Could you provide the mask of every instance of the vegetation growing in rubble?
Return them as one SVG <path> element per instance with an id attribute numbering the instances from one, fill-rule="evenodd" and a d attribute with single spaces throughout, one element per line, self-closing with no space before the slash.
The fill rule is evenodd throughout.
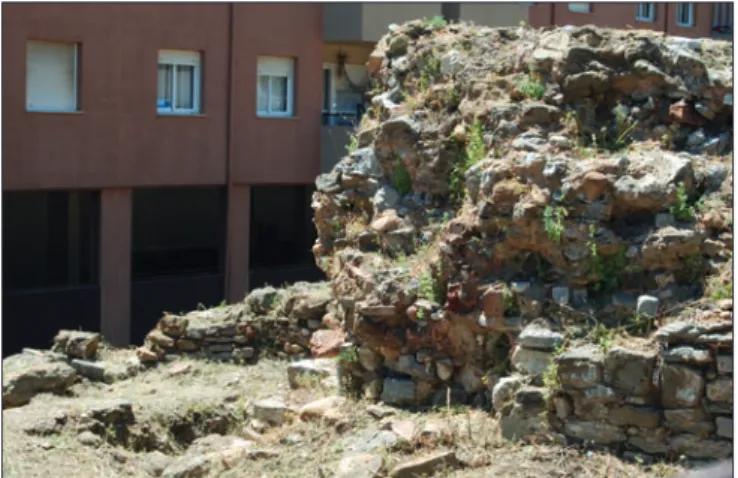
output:
<path id="1" fill-rule="evenodd" d="M 606 256 L 600 255 L 597 244 L 595 240 L 596 228 L 593 224 L 589 226 L 589 238 L 587 245 L 590 251 L 593 271 L 598 278 L 598 280 L 593 287 L 595 291 L 609 291 L 614 290 L 620 286 L 620 281 L 619 276 L 627 268 L 627 259 L 625 253 L 625 247 L 621 245 L 616 253 Z"/>
<path id="2" fill-rule="evenodd" d="M 466 174 L 470 168 L 484 158 L 487 152 L 483 137 L 484 133 L 482 124 L 477 117 L 472 124 L 467 135 L 466 145 L 462 148 L 461 144 L 455 143 L 456 153 L 456 158 L 450 176 L 450 184 L 451 200 L 455 203 L 460 204 L 465 195 L 465 186 Z"/>
<path id="3" fill-rule="evenodd" d="M 551 359 L 546 369 L 542 375 L 543 385 L 551 391 L 555 391 L 561 389 L 561 384 L 558 372 L 558 367 L 556 362 L 556 358 L 565 352 L 565 341 L 557 346 L 551 354 Z"/>
<path id="4" fill-rule="evenodd" d="M 541 100 L 545 92 L 545 86 L 538 76 L 528 75 L 519 80 L 517 84 L 517 88 L 521 95 L 527 99 Z"/>
<path id="5" fill-rule="evenodd" d="M 702 255 L 699 253 L 695 253 L 684 257 L 683 262 L 684 267 L 682 271 L 686 282 L 689 283 L 698 283 L 704 274 L 704 263 Z"/>
<path id="6" fill-rule="evenodd" d="M 652 318 L 638 314 L 636 314 L 632 319 L 630 323 L 625 327 L 628 332 L 633 335 L 645 336 L 649 335 L 652 329 L 653 323 L 653 318 Z"/>
<path id="7" fill-rule="evenodd" d="M 615 109 L 615 127 L 614 137 L 608 137 L 606 136 L 601 147 L 613 151 L 617 151 L 624 148 L 632 142 L 632 133 L 638 124 L 638 120 L 634 120 L 628 116 L 625 109 L 622 105 L 618 105 Z"/>
<path id="8" fill-rule="evenodd" d="M 519 309 L 516 297 L 513 291 L 505 284 L 503 291 L 503 298 L 505 306 L 505 315 L 512 317 L 518 315 Z"/>
<path id="9" fill-rule="evenodd" d="M 423 91 L 427 90 L 430 85 L 435 81 L 435 79 L 440 72 L 440 60 L 437 49 L 433 49 L 429 53 L 425 55 L 422 69 L 418 84 L 419 89 Z"/>
<path id="10" fill-rule="evenodd" d="M 677 184 L 676 193 L 677 196 L 676 203 L 670 207 L 670 212 L 677 220 L 687 222 L 694 220 L 696 215 L 695 212 L 695 207 L 689 204 L 689 196 L 683 183 Z"/>
<path id="11" fill-rule="evenodd" d="M 348 154 L 352 154 L 354 152 L 358 149 L 358 139 L 355 135 L 351 134 L 349 142 L 346 147 Z"/>
<path id="12" fill-rule="evenodd" d="M 410 175 L 406 168 L 402 159 L 399 155 L 396 155 L 392 179 L 392 185 L 402 197 L 412 191 L 412 183 Z"/>
<path id="13" fill-rule="evenodd" d="M 590 336 L 593 341 L 599 345 L 602 350 L 606 353 L 609 351 L 615 338 L 616 330 L 605 327 L 602 323 L 598 323 L 596 327 L 591 330 Z"/>
<path id="14" fill-rule="evenodd" d="M 443 299 L 443 293 L 440 284 L 433 275 L 431 268 L 430 267 L 425 269 L 422 273 L 418 275 L 417 280 L 419 284 L 419 290 L 418 297 L 441 304 L 445 302 Z"/>
<path id="15" fill-rule="evenodd" d="M 443 16 L 438 15 L 433 17 L 429 19 L 425 19 L 424 22 L 426 25 L 437 28 L 441 28 L 447 25 L 447 22 Z"/>
<path id="16" fill-rule="evenodd" d="M 719 276 L 713 276 L 708 279 L 705 291 L 707 296 L 714 300 L 719 300 L 733 298 L 733 283 L 732 279 L 728 281 L 723 281 Z"/>
<path id="17" fill-rule="evenodd" d="M 564 229 L 563 220 L 568 214 L 567 210 L 560 206 L 555 206 L 547 205 L 544 211 L 544 228 L 548 236 L 553 242 L 561 243 L 561 241 Z"/>

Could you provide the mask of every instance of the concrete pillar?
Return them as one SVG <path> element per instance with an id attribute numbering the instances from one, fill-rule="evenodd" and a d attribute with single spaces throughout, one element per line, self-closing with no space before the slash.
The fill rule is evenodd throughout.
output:
<path id="1" fill-rule="evenodd" d="M 128 188 L 102 189 L 100 204 L 100 275 L 101 297 L 101 332 L 107 341 L 116 346 L 128 346 L 130 342 L 131 320 L 131 252 L 132 230 L 132 190 Z"/>
<path id="2" fill-rule="evenodd" d="M 249 279 L 250 263 L 249 259 L 250 245 L 251 192 L 251 186 L 231 184 L 228 189 L 226 263 L 226 278 L 225 282 L 226 298 L 229 303 L 241 301 L 249 291 Z"/>

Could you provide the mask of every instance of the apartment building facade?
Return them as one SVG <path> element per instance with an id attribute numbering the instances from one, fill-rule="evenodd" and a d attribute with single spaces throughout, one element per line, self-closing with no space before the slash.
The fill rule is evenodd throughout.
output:
<path id="1" fill-rule="evenodd" d="M 594 25 L 611 28 L 629 28 L 655 30 L 669 35 L 692 38 L 709 37 L 732 40 L 733 28 L 733 3 L 699 3 L 695 2 L 665 3 L 655 2 L 621 3 L 593 2 L 563 3 L 537 3 L 531 6 L 529 14 L 530 24 L 535 27 L 555 25 Z"/>
<path id="2" fill-rule="evenodd" d="M 351 128 L 360 117 L 368 83 L 364 64 L 375 43 L 392 23 L 444 14 L 451 19 L 476 19 L 489 25 L 514 24 L 527 19 L 527 7 L 520 5 L 422 4 L 96 3 L 3 4 L 3 309 L 3 355 L 28 347 L 47 347 L 58 328 L 98 330 L 114 345 L 138 344 L 164 311 L 178 312 L 241 300 L 252 287 L 321 278 L 310 251 L 315 235 L 310 204 L 315 177 L 343 157 Z"/>

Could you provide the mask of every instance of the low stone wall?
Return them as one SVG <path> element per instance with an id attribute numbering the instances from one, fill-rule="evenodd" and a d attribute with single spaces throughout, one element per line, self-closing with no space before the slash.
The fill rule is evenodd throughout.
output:
<path id="1" fill-rule="evenodd" d="M 193 311 L 184 315 L 165 315 L 147 336 L 144 345 L 136 351 L 142 362 L 151 363 L 175 358 L 183 354 L 220 361 L 248 362 L 256 359 L 258 354 L 267 352 L 282 356 L 302 357 L 311 355 L 318 356 L 335 355 L 344 339 L 344 334 L 332 311 L 335 306 L 327 283 L 311 284 L 299 283 L 284 289 L 268 287 L 252 291 L 242 303 L 205 310 Z"/>
<path id="2" fill-rule="evenodd" d="M 702 322 L 698 319 L 670 323 L 657 330 L 650 340 L 629 339 L 626 343 L 615 344 L 604 350 L 601 345 L 584 344 L 570 348 L 555 357 L 553 369 L 541 370 L 550 351 L 529 349 L 541 365 L 536 371 L 528 360 L 528 371 L 541 374 L 505 377 L 495 385 L 492 394 L 494 408 L 500 413 L 503 432 L 509 438 L 524 438 L 529 435 L 554 436 L 571 441 L 610 447 L 617 451 L 647 459 L 652 456 L 671 458 L 682 456 L 697 460 L 720 459 L 732 456 L 733 422 L 733 397 L 732 314 L 726 310 L 712 316 L 713 320 Z M 546 348 L 551 342 L 538 341 Z M 732 308 L 732 302 L 723 306 Z"/>

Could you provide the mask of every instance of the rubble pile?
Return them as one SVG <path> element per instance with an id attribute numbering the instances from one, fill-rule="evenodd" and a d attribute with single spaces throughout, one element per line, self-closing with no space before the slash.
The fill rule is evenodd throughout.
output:
<path id="1" fill-rule="evenodd" d="M 368 63 L 373 87 L 371 106 L 355 133 L 350 152 L 330 172 L 317 178 L 313 201 L 318 237 L 313 249 L 317 263 L 330 278 L 348 338 L 342 356 L 360 394 L 398 405 L 456 402 L 490 404 L 494 384 L 511 372 L 541 381 L 553 361 L 578 341 L 599 346 L 606 335 L 644 338 L 654 357 L 660 353 L 653 333 L 676 317 L 688 324 L 697 320 L 699 307 L 686 306 L 732 297 L 732 45 L 721 41 L 672 38 L 644 31 L 617 31 L 590 27 L 493 29 L 469 25 L 416 21 L 396 26 L 379 42 Z M 550 331 L 542 338 L 520 332 L 532 324 Z M 600 375 L 583 392 L 598 394 Z M 670 374 L 670 366 L 654 366 L 656 377 Z M 607 400 L 626 399 L 607 387 Z M 698 351 L 709 350 L 711 342 L 703 336 Z M 668 392 L 648 389 L 649 397 Z M 574 406 L 580 420 L 590 418 Z M 570 424 L 566 435 L 577 438 Z"/>

